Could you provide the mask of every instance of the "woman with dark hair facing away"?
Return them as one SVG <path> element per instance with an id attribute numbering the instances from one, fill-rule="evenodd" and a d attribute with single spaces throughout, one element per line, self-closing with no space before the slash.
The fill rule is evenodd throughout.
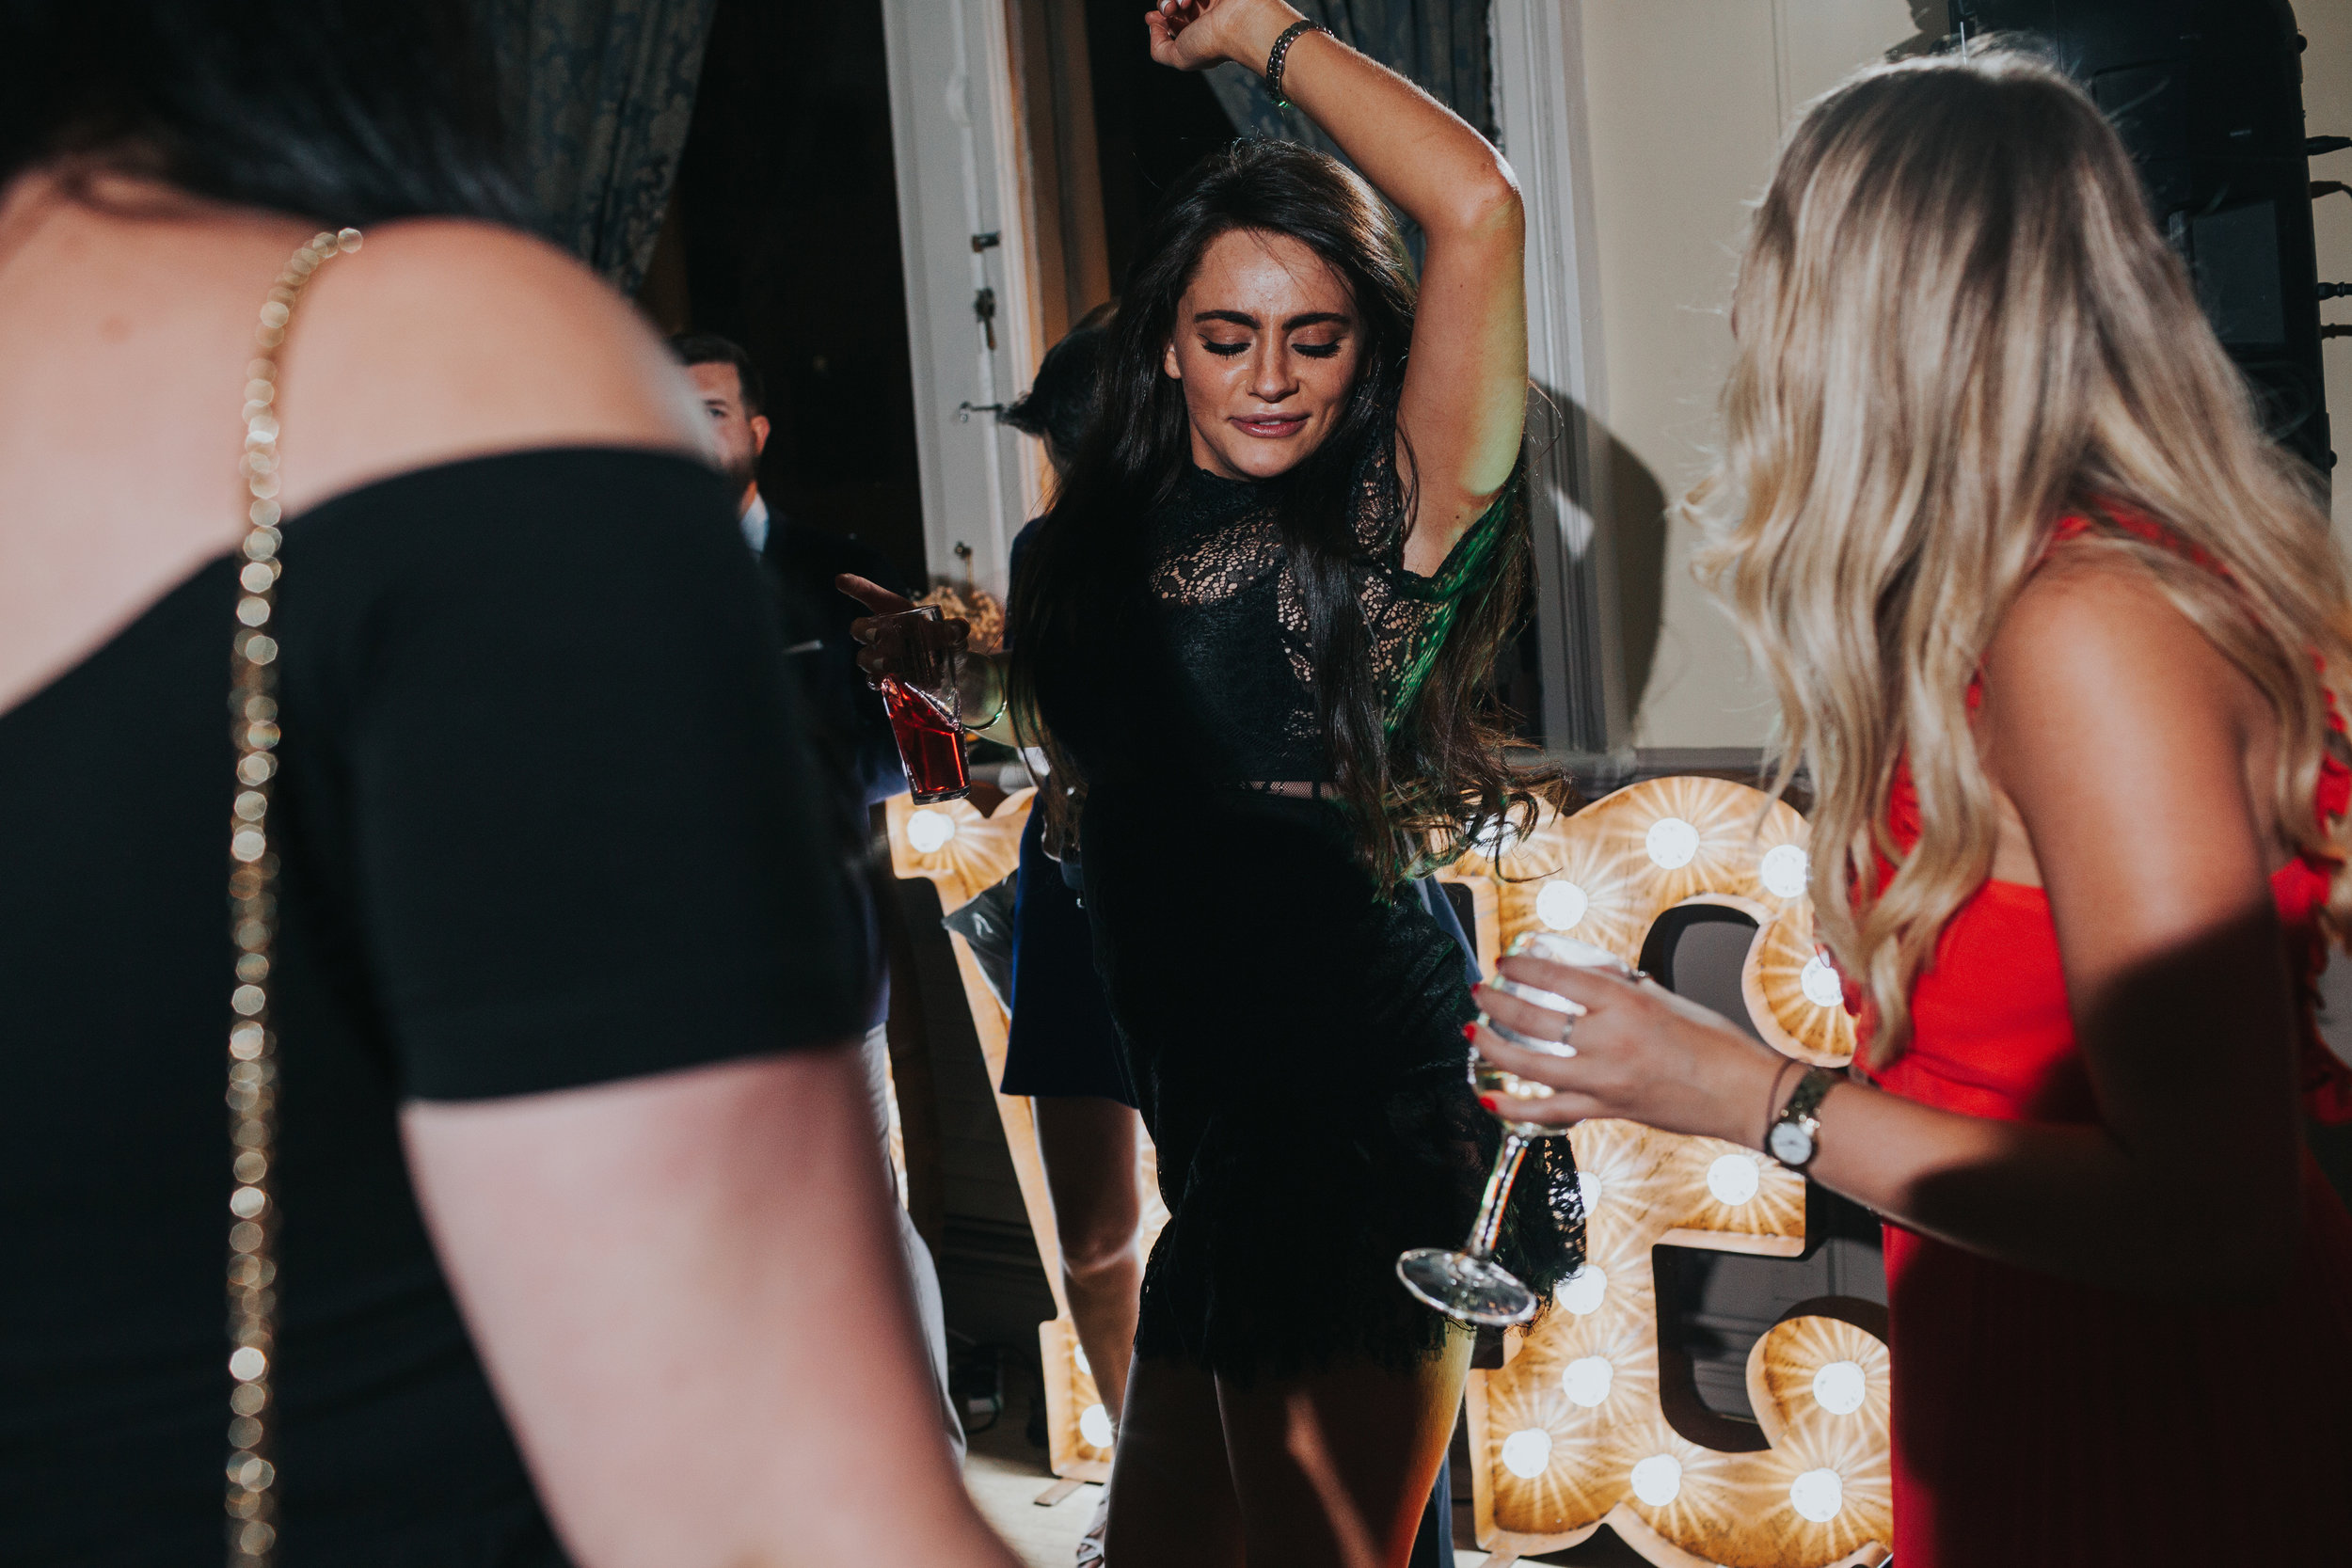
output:
<path id="1" fill-rule="evenodd" d="M 1245 143 L 1204 163 L 1166 195 L 1126 282 L 1104 375 L 1104 418 L 1073 466 L 1013 594 L 1009 711 L 1088 785 L 1078 833 L 1097 958 L 1172 1215 L 1150 1259 L 1111 1488 L 1108 1560 L 1120 1567 L 1344 1560 L 1328 1500 L 1359 1516 L 1384 1563 L 1403 1563 L 1454 1418 L 1470 1338 L 1408 1297 L 1392 1272 L 1401 1248 L 1452 1244 L 1469 1222 L 1496 1134 L 1466 1084 L 1468 998 L 1460 953 L 1410 880 L 1510 806 L 1516 787 L 1478 714 L 1478 692 L 1520 603 L 1526 546 L 1514 492 L 1526 388 L 1521 207 L 1507 166 L 1458 118 L 1273 0 L 1163 6 L 1147 18 L 1153 58 L 1182 70 L 1242 61 L 1319 122 L 1365 173 L 1290 144 Z M 1574 1262 L 1574 1199 L 1529 1181 L 1510 1215 L 1509 1266 L 1542 1291 Z M 1313 1429 L 1342 1496 L 1327 1500 L 1291 1447 L 1294 1422 Z M 1383 195 L 1422 226 L 1428 244 L 1418 292 Z M 869 671 L 893 667 L 887 639 L 868 653 Z"/>
<path id="2" fill-rule="evenodd" d="M 61 1564 L 328 1563 L 658 1567 L 880 1560 L 1010 1567 L 971 1511 L 941 1441 L 875 1161 L 855 1041 L 863 999 L 862 920 L 804 755 L 779 636 L 679 373 L 626 303 L 567 258 L 493 221 L 512 212 L 454 3 L 405 0 L 17 4 L 0 7 L 0 443 L 9 550 L 0 602 L 0 875 L 19 897 L 0 954 L 17 1121 L 0 1173 L 0 1216 L 29 1273 L 0 1309 L 0 1560 Z"/>
<path id="3" fill-rule="evenodd" d="M 1001 1092 L 1031 1099 L 1041 1156 L 1054 1207 L 1066 1297 L 1104 1405 L 1114 1419 L 1121 1407 L 1140 1287 L 1139 1126 L 1116 1030 L 1092 965 L 1075 847 L 1045 832 L 1052 813 L 1043 799 L 1060 786 L 1041 746 L 1027 753 L 1041 793 L 1024 830 L 1016 890 L 1011 974 L 1011 1017 Z M 1086 442 L 1099 406 L 1100 371 L 1116 309 L 1107 304 L 1089 313 L 1046 354 L 1030 390 L 1005 412 L 1004 422 L 1041 439 L 1058 480 Z M 1014 539 L 1010 564 L 1015 581 L 1025 569 L 1040 523 L 1032 522 Z"/>
<path id="4" fill-rule="evenodd" d="M 1581 1003 L 1571 1059 L 1521 1051 L 1482 1031 L 1481 1052 L 1559 1092 L 1513 1113 L 1561 1123 L 1611 1116 L 1757 1146 L 1886 1216 L 1893 1357 L 1895 1560 L 1905 1568 L 2024 1568 L 2342 1560 L 2352 1452 L 2352 1220 L 2308 1151 L 2299 1117 L 2352 1115 L 2352 1076 L 2316 1034 L 2313 981 L 2352 912 L 2343 816 L 2352 785 L 2338 704 L 2352 679 L 2352 590 L 2306 473 L 2262 436 L 2248 392 L 2200 310 L 2188 275 L 2151 223 L 2131 161 L 2090 98 L 2046 63 L 1997 51 L 1872 70 L 1824 96 L 1795 128 L 1756 217 L 1738 277 L 1724 460 L 1692 502 L 1711 538 L 1703 564 L 1779 689 L 1787 776 L 1804 764 L 1814 787 L 1811 897 L 1863 1022 L 1870 1084 L 1800 1068 L 1655 987 L 1521 958 L 1503 972 Z M 1497 1022 L 1556 1039 L 1563 1018 L 1490 992 Z"/>
<path id="5" fill-rule="evenodd" d="M 1041 745 L 1025 751 L 1041 793 L 1024 828 L 1017 873 L 1010 972 L 1010 1020 L 1000 1093 L 1027 1097 L 1053 1212 L 1064 1297 L 1106 1414 L 1117 1421 L 1133 1351 L 1141 1281 L 1140 1128 L 1116 1028 L 1092 964 L 1089 927 L 1081 900 L 1081 863 L 1074 846 L 1045 829 L 1070 813 L 1048 807 L 1044 799 L 1070 781 L 1056 776 Z M 1045 354 L 1030 389 L 1002 414 L 1002 422 L 1041 439 L 1058 484 L 1090 435 L 1100 405 L 1100 375 L 1116 307 L 1108 302 L 1090 311 Z M 1078 1568 L 1101 1563 L 1107 1513 L 1106 1493 L 1078 1544 Z M 1018 581 L 1041 523 L 1032 520 L 1012 542 L 1009 575 Z"/>

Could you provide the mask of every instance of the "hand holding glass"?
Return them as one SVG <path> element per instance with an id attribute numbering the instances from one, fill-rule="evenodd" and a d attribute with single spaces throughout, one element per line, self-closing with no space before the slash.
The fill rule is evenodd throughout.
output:
<path id="1" fill-rule="evenodd" d="M 914 802 L 921 804 L 963 798 L 970 789 L 960 707 L 959 665 L 962 657 L 949 637 L 937 606 L 918 606 L 904 611 L 876 617 L 872 646 L 885 657 L 890 672 L 879 683 Z"/>
<path id="2" fill-rule="evenodd" d="M 1512 1118 L 1511 1101 L 1549 1099 L 1554 1091 L 1544 1084 L 1517 1077 L 1473 1053 L 1469 1063 L 1472 1085 L 1483 1099 L 1495 1101 L 1505 1136 L 1488 1178 L 1470 1238 L 1459 1251 L 1422 1247 L 1403 1253 L 1396 1265 L 1400 1279 L 1414 1296 L 1454 1320 L 1482 1326 L 1510 1326 L 1532 1319 L 1539 1304 L 1534 1292 L 1491 1258 L 1517 1173 L 1534 1138 L 1564 1133 L 1565 1129 Z M 1581 1007 L 1563 996 L 1498 977 L 1489 986 L 1563 1016 L 1559 1037 L 1535 1038 L 1480 1015 L 1480 1024 L 1523 1049 L 1566 1057 L 1577 1054 L 1566 1037 Z M 1526 955 L 1566 965 L 1607 969 L 1630 977 L 1635 972 L 1612 953 L 1570 938 L 1537 931 L 1516 938 L 1505 956 Z"/>

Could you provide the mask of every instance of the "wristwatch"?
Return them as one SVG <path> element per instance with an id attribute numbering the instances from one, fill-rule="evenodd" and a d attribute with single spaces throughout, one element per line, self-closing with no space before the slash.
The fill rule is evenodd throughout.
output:
<path id="1" fill-rule="evenodd" d="M 1830 1088 L 1839 1082 L 1839 1075 L 1831 1069 L 1816 1067 L 1805 1072 L 1769 1129 L 1766 1141 L 1766 1151 L 1786 1168 L 1803 1170 L 1814 1158 L 1818 1149 L 1819 1106 Z"/>

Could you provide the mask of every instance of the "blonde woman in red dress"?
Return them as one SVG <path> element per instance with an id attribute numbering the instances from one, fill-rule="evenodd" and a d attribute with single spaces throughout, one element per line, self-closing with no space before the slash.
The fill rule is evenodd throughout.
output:
<path id="1" fill-rule="evenodd" d="M 1893 1335 L 1896 1559 L 1905 1568 L 2341 1560 L 2352 1456 L 2352 1220 L 2306 1151 L 2302 1116 L 2352 1113 L 2346 1073 L 2315 1035 L 2312 981 L 2352 906 L 2339 820 L 2351 784 L 2334 692 L 2352 673 L 2346 574 L 2307 479 L 2263 438 L 2247 395 L 2148 215 L 2127 156 L 2089 99 L 2045 64 L 1998 53 L 1870 71 L 1817 103 L 1784 150 L 1740 270 L 1724 461 L 1692 501 L 1711 538 L 1702 564 L 1778 689 L 1787 769 L 1808 768 L 1816 795 L 1811 895 L 1864 1023 L 1870 1083 L 1807 1073 L 1655 987 L 1519 958 L 1504 972 L 1582 1003 L 1570 1060 L 1528 1053 L 1482 1032 L 1481 1051 L 1559 1089 L 1547 1119 L 1618 1117 L 1761 1147 L 1886 1217 Z M 1502 1022 L 1559 1034 L 1561 1016 L 1482 993 Z"/>

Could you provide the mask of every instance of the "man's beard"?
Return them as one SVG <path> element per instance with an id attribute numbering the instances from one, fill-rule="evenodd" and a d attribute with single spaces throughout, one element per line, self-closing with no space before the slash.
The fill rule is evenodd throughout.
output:
<path id="1" fill-rule="evenodd" d="M 757 478 L 757 459 L 755 454 L 747 452 L 739 458 L 731 458 L 723 470 L 735 492 L 740 494 L 754 485 Z"/>

